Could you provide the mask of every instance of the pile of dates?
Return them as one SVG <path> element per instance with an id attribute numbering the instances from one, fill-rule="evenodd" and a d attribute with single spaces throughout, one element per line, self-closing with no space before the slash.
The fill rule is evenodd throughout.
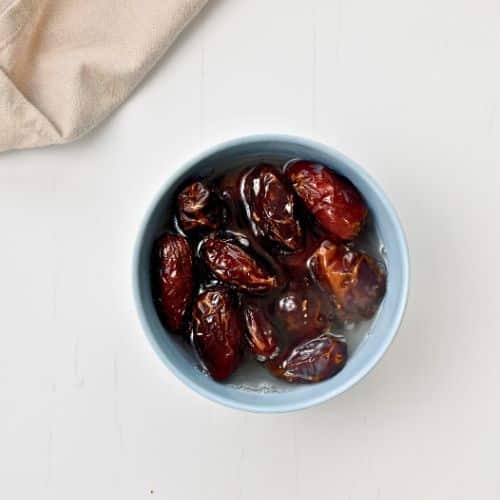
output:
<path id="1" fill-rule="evenodd" d="M 368 210 L 361 195 L 349 181 L 321 164 L 294 159 L 281 167 L 263 164 L 246 168 L 237 168 L 223 174 L 214 173 L 183 185 L 175 197 L 165 232 L 156 242 L 152 260 L 153 295 L 160 318 L 168 330 L 183 336 L 191 343 L 201 363 L 214 380 L 225 380 L 237 369 L 246 349 L 275 376 L 290 382 L 317 382 L 333 376 L 343 368 L 347 359 L 347 345 L 340 333 L 344 323 L 370 319 L 376 312 L 385 293 L 386 275 L 383 265 L 356 248 L 356 240 L 366 225 Z"/>

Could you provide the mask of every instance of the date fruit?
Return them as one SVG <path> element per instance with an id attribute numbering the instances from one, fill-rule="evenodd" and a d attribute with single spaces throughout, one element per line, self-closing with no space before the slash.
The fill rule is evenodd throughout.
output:
<path id="1" fill-rule="evenodd" d="M 216 380 L 223 380 L 230 376 L 238 366 L 241 356 L 243 332 L 241 319 L 229 292 L 221 289 L 212 289 L 200 295 L 194 304 L 192 313 L 193 323 L 193 343 L 204 365 L 212 378 Z"/>
<path id="2" fill-rule="evenodd" d="M 265 315 L 263 311 L 254 306 L 248 305 L 245 310 L 244 314 L 246 326 L 246 338 L 248 345 L 258 361 L 266 361 L 278 356 L 279 350 L 276 339 L 276 334 L 272 325 Z"/>
<path id="3" fill-rule="evenodd" d="M 179 222 L 183 230 L 187 232 L 197 229 L 215 229 L 220 225 L 221 212 L 220 207 L 216 202 L 214 195 L 202 182 L 194 182 L 186 187 L 178 194 L 177 203 Z"/>
<path id="4" fill-rule="evenodd" d="M 386 285 L 386 277 L 380 265 L 366 254 L 352 250 L 343 245 L 336 245 L 329 241 L 324 241 L 312 256 L 308 264 L 312 273 L 323 288 L 334 296 L 338 309 L 349 318 L 356 318 L 360 317 L 368 319 L 374 315 L 385 293 Z"/>
<path id="5" fill-rule="evenodd" d="M 249 172 L 246 178 L 244 189 L 250 217 L 259 233 L 274 242 L 291 251 L 297 250 L 301 246 L 303 237 L 301 227 L 295 214 L 294 199 L 293 194 L 281 179 L 279 171 L 269 165 L 263 165 Z"/>
<path id="6" fill-rule="evenodd" d="M 286 333 L 296 339 L 310 338 L 325 331 L 333 320 L 334 306 L 324 292 L 310 285 L 300 283 L 292 282 L 287 289 L 278 299 L 276 305 L 276 316 Z"/>
<path id="7" fill-rule="evenodd" d="M 322 381 L 338 373 L 345 365 L 347 358 L 347 344 L 329 334 L 325 333 L 317 337 L 300 343 L 296 346 L 276 363 L 270 362 L 268 366 L 272 374 L 291 383 L 309 383 Z"/>
<path id="8" fill-rule="evenodd" d="M 200 256 L 217 279 L 225 283 L 233 286 L 239 291 L 251 293 L 261 293 L 269 291 L 277 286 L 277 279 L 268 273 L 247 253 L 237 245 L 218 239 L 207 239 L 202 244 L 200 248 Z"/>
<path id="9" fill-rule="evenodd" d="M 298 195 L 323 229 L 333 236 L 345 240 L 352 240 L 358 235 L 367 216 L 367 208 L 358 191 L 349 181 L 335 174 L 323 165 L 306 161 L 298 161 L 288 166 L 286 173 Z"/>
<path id="10" fill-rule="evenodd" d="M 181 328 L 186 311 L 190 303 L 193 290 L 193 268 L 191 248 L 188 242 L 184 237 L 175 235 L 165 235 L 156 242 L 156 264 L 154 277 L 158 295 L 157 305 L 163 320 L 172 331 L 177 331 Z"/>

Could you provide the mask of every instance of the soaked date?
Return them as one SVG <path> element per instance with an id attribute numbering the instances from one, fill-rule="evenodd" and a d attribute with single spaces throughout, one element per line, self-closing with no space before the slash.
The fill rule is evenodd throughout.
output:
<path id="1" fill-rule="evenodd" d="M 283 294 L 279 296 L 276 305 L 276 315 L 286 333 L 295 339 L 311 338 L 325 331 L 332 322 L 334 318 L 334 307 L 331 301 L 325 293 L 308 284 L 292 282 Z"/>
<path id="2" fill-rule="evenodd" d="M 293 383 L 306 383 L 319 382 L 328 378 L 339 372 L 345 365 L 347 358 L 347 345 L 342 341 L 332 336 L 331 334 L 326 333 L 314 338 L 300 343 L 293 348 L 284 356 L 278 359 L 277 362 L 269 362 L 268 367 L 274 375 L 287 381 Z"/>
<path id="3" fill-rule="evenodd" d="M 290 180 L 296 192 L 302 200 L 304 204 L 321 226 L 333 236 L 342 240 L 352 240 L 359 234 L 367 216 L 368 212 L 367 208 L 357 189 L 346 179 L 337 175 L 323 165 L 306 161 L 298 161 L 289 165 L 286 170 L 286 174 Z"/>
<path id="4" fill-rule="evenodd" d="M 201 257 L 214 276 L 222 282 L 231 285 L 241 292 L 254 293 L 261 293 L 269 291 L 277 286 L 277 281 L 276 277 L 271 275 L 258 264 L 254 258 L 237 245 L 220 239 L 207 239 L 201 244 L 199 253 Z"/>
<path id="5" fill-rule="evenodd" d="M 154 279 L 157 291 L 157 304 L 162 318 L 168 327 L 174 331 L 180 331 L 188 307 L 192 299 L 193 285 L 193 268 L 191 248 L 188 242 L 184 237 L 176 235 L 165 235 L 156 242 L 156 264 L 154 274 Z"/>
<path id="6" fill-rule="evenodd" d="M 193 343 L 205 367 L 214 380 L 223 380 L 229 377 L 238 366 L 241 358 L 243 332 L 241 319 L 229 292 L 221 289 L 214 289 L 205 292 L 199 296 L 194 304 L 192 313 L 193 325 Z"/>
<path id="7" fill-rule="evenodd" d="M 246 338 L 248 345 L 258 361 L 266 361 L 275 358 L 279 352 L 279 348 L 277 342 L 275 329 L 262 310 L 254 306 L 247 306 L 244 311 L 244 315 L 246 327 Z"/>
<path id="8" fill-rule="evenodd" d="M 303 238 L 302 229 L 295 213 L 295 202 L 293 194 L 286 185 L 281 178 L 281 173 L 273 167 L 267 165 L 263 165 L 250 171 L 246 177 L 244 187 L 250 218 L 253 222 L 258 234 L 264 237 L 286 249 L 294 251 L 301 247 Z"/>
<path id="9" fill-rule="evenodd" d="M 217 228 L 221 222 L 221 208 L 217 201 L 213 192 L 203 183 L 198 181 L 190 184 L 183 189 L 177 196 L 177 203 L 179 222 L 183 230 L 187 232 L 198 229 L 207 229 L 212 230 Z"/>
<path id="10" fill-rule="evenodd" d="M 381 266 L 367 254 L 355 251 L 343 245 L 337 245 L 329 241 L 324 241 L 312 256 L 309 263 L 311 271 L 323 288 L 334 296 L 338 309 L 348 318 L 355 318 L 359 317 L 369 319 L 374 315 L 385 293 L 386 285 L 386 276 Z"/>

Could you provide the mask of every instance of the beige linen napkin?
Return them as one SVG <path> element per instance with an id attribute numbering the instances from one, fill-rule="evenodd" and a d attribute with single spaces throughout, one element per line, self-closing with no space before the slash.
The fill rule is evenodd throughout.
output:
<path id="1" fill-rule="evenodd" d="M 0 0 L 0 151 L 17 148 L 25 148 L 66 142 L 76 139 L 94 127 L 125 99 L 163 54 L 186 25 L 205 4 L 208 0 Z"/>

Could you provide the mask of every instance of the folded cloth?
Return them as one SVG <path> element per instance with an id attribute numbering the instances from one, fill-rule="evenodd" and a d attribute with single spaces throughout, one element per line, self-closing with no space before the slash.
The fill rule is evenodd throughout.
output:
<path id="1" fill-rule="evenodd" d="M 0 151 L 62 143 L 74 140 L 93 128 L 125 99 L 165 52 L 185 26 L 206 4 L 207 0 L 0 0 Z"/>

